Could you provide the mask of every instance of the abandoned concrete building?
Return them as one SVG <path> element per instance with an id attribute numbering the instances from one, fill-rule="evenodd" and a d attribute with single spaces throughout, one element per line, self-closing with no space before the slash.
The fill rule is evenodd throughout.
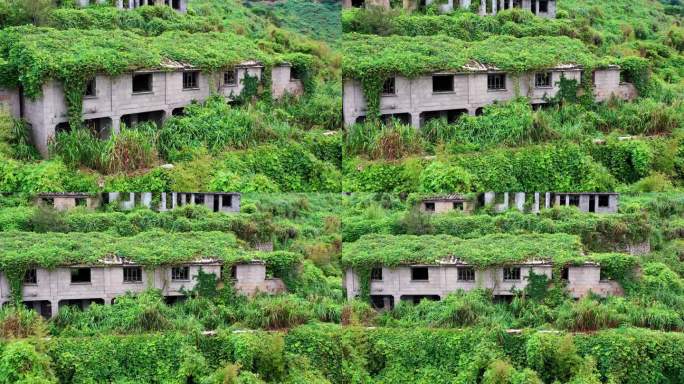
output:
<path id="1" fill-rule="evenodd" d="M 241 94 L 245 86 L 244 81 L 247 76 L 261 79 L 265 67 L 260 62 L 246 61 L 226 71 L 217 73 L 206 73 L 189 66 L 176 62 L 164 64 L 162 69 L 126 73 L 116 77 L 98 75 L 88 81 L 83 100 L 83 118 L 85 125 L 103 139 L 114 133 L 118 133 L 122 123 L 130 127 L 142 122 L 150 121 L 159 124 L 173 115 L 182 114 L 184 107 L 193 102 L 200 102 L 217 93 L 223 96 L 229 101 Z M 49 142 L 57 132 L 69 130 L 66 101 L 62 84 L 55 80 L 50 80 L 42 86 L 42 95 L 34 100 L 27 98 L 17 89 L 0 91 L 0 105 L 15 118 L 22 118 L 29 124 L 34 144 L 43 156 L 47 156 Z M 271 85 L 272 96 L 277 99 L 287 94 L 298 95 L 303 92 L 303 84 L 289 63 L 282 63 L 272 68 Z"/>
<path id="2" fill-rule="evenodd" d="M 379 267 L 372 269 L 370 279 L 370 298 L 374 306 L 379 309 L 389 309 L 401 300 L 410 301 L 416 303 L 423 299 L 440 300 L 449 294 L 459 290 L 468 291 L 479 288 L 491 290 L 495 297 L 510 297 L 527 286 L 530 274 L 543 275 L 550 279 L 553 277 L 553 264 L 544 262 L 524 262 L 519 264 L 479 269 L 467 264 L 456 258 L 451 257 L 429 265 L 402 265 L 393 268 Z M 562 269 L 560 278 L 565 282 L 567 291 L 572 298 L 579 298 L 591 293 L 601 296 L 622 295 L 623 291 L 619 283 L 602 278 L 601 267 L 597 264 L 588 262 L 581 265 L 569 266 Z M 353 299 L 361 293 L 361 284 L 359 275 L 350 268 L 345 271 L 344 282 L 348 299 Z"/>
<path id="3" fill-rule="evenodd" d="M 148 5 L 152 6 L 157 5 L 164 5 L 172 7 L 175 10 L 183 13 L 187 12 L 187 6 L 188 0 L 116 0 L 113 4 L 117 6 L 120 9 L 133 9 L 142 6 Z M 84 7 L 97 4 L 112 4 L 112 0 L 77 0 L 77 5 Z"/>
<path id="4" fill-rule="evenodd" d="M 94 209 L 104 204 L 117 203 L 121 210 L 130 210 L 136 207 L 144 207 L 160 211 L 165 211 L 186 205 L 205 205 L 210 211 L 227 213 L 240 212 L 241 194 L 232 192 L 163 192 L 159 193 L 145 192 L 110 192 L 101 194 L 93 193 L 44 193 L 37 195 L 36 200 L 37 204 L 53 207 L 57 210 L 64 211 L 80 206 L 90 209 Z"/>
<path id="5" fill-rule="evenodd" d="M 556 0 L 481 0 L 478 12 L 481 15 L 495 15 L 501 11 L 514 8 L 519 8 L 530 11 L 537 16 L 548 18 L 556 18 Z"/>
<path id="6" fill-rule="evenodd" d="M 380 116 L 385 121 L 394 118 L 418 128 L 431 119 L 444 118 L 453 123 L 462 115 L 480 115 L 485 105 L 510 100 L 519 96 L 529 97 L 532 106 L 536 108 L 548 103 L 548 99 L 554 97 L 560 89 L 559 83 L 562 77 L 580 82 L 584 74 L 583 69 L 576 65 L 560 65 L 542 72 L 530 72 L 517 75 L 513 75 L 479 63 L 471 63 L 459 71 L 433 73 L 411 78 L 396 76 L 385 79 L 380 96 Z M 630 100 L 636 97 L 636 88 L 631 84 L 624 81 L 619 66 L 610 66 L 592 71 L 591 83 L 595 98 L 599 102 L 605 101 L 613 97 L 626 100 Z M 343 93 L 343 109 L 345 124 L 350 125 L 366 120 L 367 104 L 360 81 L 356 79 L 345 79 Z"/>
<path id="7" fill-rule="evenodd" d="M 493 206 L 496 212 L 503 212 L 509 209 L 514 208 L 521 212 L 537 213 L 542 209 L 547 209 L 556 206 L 574 206 L 584 212 L 599 213 L 614 213 L 618 212 L 619 194 L 611 192 L 551 193 L 553 192 L 537 193 L 486 192 L 479 194 L 474 198 L 470 199 L 460 195 L 453 195 L 425 198 L 420 203 L 420 210 L 427 213 L 444 213 L 454 211 L 472 212 L 476 206 Z"/>
<path id="8" fill-rule="evenodd" d="M 46 317 L 55 317 L 60 307 L 74 306 L 84 309 L 93 303 L 111 305 L 117 297 L 150 289 L 159 289 L 169 303 L 185 298 L 185 291 L 193 289 L 197 282 L 196 277 L 200 271 L 222 278 L 225 273 L 229 273 L 235 288 L 240 294 L 253 295 L 259 292 L 273 294 L 285 291 L 285 286 L 280 278 L 267 278 L 265 263 L 257 261 L 224 267 L 220 261 L 209 259 L 202 259 L 187 263 L 153 268 L 146 268 L 128 260 L 117 257 L 102 260 L 98 265 L 64 265 L 51 270 L 40 268 L 34 268 L 27 270 L 22 283 L 22 299 L 24 304 Z M 0 273 L 0 306 L 12 301 L 9 282 L 5 274 Z"/>

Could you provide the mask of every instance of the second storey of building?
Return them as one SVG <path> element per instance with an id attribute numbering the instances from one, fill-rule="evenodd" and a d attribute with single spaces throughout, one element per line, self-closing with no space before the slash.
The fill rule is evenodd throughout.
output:
<path id="1" fill-rule="evenodd" d="M 449 117 L 464 114 L 476 115 L 481 113 L 484 106 L 494 103 L 510 100 L 519 96 L 528 97 L 533 105 L 545 104 L 559 92 L 561 78 L 580 82 L 585 75 L 579 66 L 566 65 L 542 71 L 514 74 L 491 69 L 484 69 L 467 72 L 437 72 L 412 78 L 396 75 L 385 79 L 380 96 L 380 114 L 384 117 L 392 116 L 401 118 L 419 128 L 429 118 L 442 116 Z M 606 68 L 594 70 L 591 74 L 594 95 L 597 101 L 604 101 L 613 96 L 623 99 L 632 99 L 636 94 L 632 84 L 621 82 L 620 68 L 616 66 Z M 344 117 L 347 125 L 362 121 L 368 112 L 361 81 L 347 78 L 344 82 Z"/>

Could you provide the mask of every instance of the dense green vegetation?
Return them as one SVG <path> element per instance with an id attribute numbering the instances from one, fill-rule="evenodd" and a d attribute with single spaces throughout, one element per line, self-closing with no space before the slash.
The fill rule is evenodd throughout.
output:
<path id="1" fill-rule="evenodd" d="M 71 130 L 59 133 L 50 144 L 50 161 L 39 161 L 31 147 L 29 127 L 2 116 L 0 190 L 13 192 L 123 190 L 229 190 L 274 192 L 283 191 L 339 191 L 341 187 L 341 134 L 337 132 L 341 124 L 341 102 L 339 80 L 339 55 L 325 43 L 274 25 L 271 19 L 233 1 L 193 1 L 187 14 L 180 14 L 167 7 L 141 7 L 130 12 L 107 6 L 93 6 L 82 9 L 69 4 L 56 8 L 47 2 L 42 6 L 13 0 L 0 3 L 1 44 L 0 81 L 4 87 L 21 86 L 27 97 L 39 97 L 45 82 L 54 79 L 64 84 Z M 95 74 L 115 75 L 144 67 L 170 71 L 176 62 L 194 66 L 210 73 L 228 69 L 245 60 L 257 60 L 266 65 L 261 82 L 248 77 L 243 94 L 229 105 L 218 96 L 202 104 L 190 105 L 182 116 L 169 118 L 159 126 L 144 124 L 122 128 L 121 133 L 102 140 L 81 123 L 82 96 L 87 80 Z M 271 67 L 287 61 L 299 75 L 304 85 L 305 95 L 274 101 L 270 94 Z"/>
<path id="2" fill-rule="evenodd" d="M 682 183 L 682 105 L 680 101 L 684 82 L 680 16 L 652 0 L 603 2 L 575 0 L 559 3 L 558 19 L 544 19 L 518 9 L 503 11 L 494 16 L 481 17 L 470 11 L 457 10 L 449 14 L 439 14 L 433 10 L 409 12 L 397 8 L 387 11 L 376 8 L 343 10 L 342 18 L 344 33 L 344 78 L 361 80 L 368 105 L 367 121 L 350 126 L 344 144 L 343 189 L 347 191 L 442 192 L 464 192 L 488 190 L 610 190 L 629 184 L 634 191 L 666 190 Z M 383 123 L 373 119 L 378 112 L 380 90 L 385 77 L 398 75 L 413 77 L 426 72 L 454 69 L 469 71 L 469 59 L 498 67 L 514 74 L 556 65 L 562 62 L 579 64 L 591 68 L 610 63 L 622 65 L 625 80 L 634 84 L 639 93 L 639 99 L 628 103 L 615 100 L 597 104 L 587 91 L 587 84 L 561 80 L 559 95 L 548 101 L 548 108 L 533 111 L 525 97 L 487 107 L 481 116 L 462 116 L 453 123 L 440 118 L 427 121 L 419 131 L 396 120 Z"/>

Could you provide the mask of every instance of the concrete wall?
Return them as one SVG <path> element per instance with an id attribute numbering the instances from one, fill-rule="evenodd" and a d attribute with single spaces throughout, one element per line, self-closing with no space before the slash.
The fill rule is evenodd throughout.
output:
<path id="1" fill-rule="evenodd" d="M 18 89 L 8 89 L 0 88 L 0 113 L 5 113 L 13 117 L 18 118 L 21 114 L 20 95 Z"/>
<path id="2" fill-rule="evenodd" d="M 214 73 L 198 73 L 198 87 L 193 89 L 183 89 L 183 71 L 163 72 L 152 72 L 153 80 L 152 92 L 133 93 L 132 88 L 133 73 L 126 73 L 116 77 L 101 75 L 95 77 L 97 95 L 83 99 L 83 120 L 102 119 L 102 124 L 108 127 L 105 137 L 111 132 L 116 133 L 120 131 L 122 117 L 134 124 L 142 118 L 139 114 L 154 112 L 160 117 L 158 124 L 171 116 L 174 110 L 180 109 L 195 101 L 203 101 L 216 91 L 230 101 L 244 90 L 244 79 L 247 74 L 261 79 L 263 68 L 259 65 L 237 66 L 237 82 L 233 85 L 224 83 L 224 72 Z M 60 82 L 52 80 L 43 85 L 42 96 L 33 101 L 24 97 L 24 112 L 22 117 L 30 124 L 33 141 L 40 152 L 46 157 L 48 150 L 48 141 L 55 135 L 57 125 L 68 122 L 67 107 L 63 87 Z M 272 79 L 273 97 L 278 98 L 287 93 L 297 95 L 303 92 L 301 81 L 290 79 L 290 65 L 274 66 Z M 8 106 L 16 118 L 20 117 L 18 101 L 11 90 L 5 90 Z"/>
<path id="3" fill-rule="evenodd" d="M 471 73 L 454 73 L 453 92 L 433 92 L 432 75 L 422 76 L 412 79 L 401 76 L 395 76 L 395 95 L 382 95 L 380 99 L 380 115 L 409 114 L 412 126 L 419 127 L 424 123 L 424 117 L 420 113 L 440 111 L 459 110 L 475 116 L 484 106 L 497 102 L 509 100 L 519 96 L 529 97 L 532 105 L 546 104 L 546 99 L 555 96 L 560 89 L 558 84 L 562 76 L 579 82 L 581 78 L 581 69 L 574 68 L 565 70 L 551 70 L 551 87 L 535 87 L 535 73 L 528 73 L 517 76 L 506 74 L 506 88 L 502 90 L 489 90 L 487 85 L 488 73 L 483 72 Z M 345 124 L 350 125 L 367 113 L 367 105 L 360 81 L 348 78 L 343 85 L 343 108 Z M 603 96 L 598 100 L 603 100 L 610 95 L 622 96 L 627 93 L 623 90 L 626 86 L 620 86 L 618 68 L 612 68 L 597 75 L 596 93 Z"/>
<path id="4" fill-rule="evenodd" d="M 60 301 L 67 300 L 77 300 L 100 299 L 107 305 L 111 303 L 114 298 L 124 295 L 129 292 L 140 292 L 146 289 L 160 289 L 163 295 L 168 297 L 183 296 L 183 291 L 193 289 L 198 282 L 193 278 L 199 274 L 200 268 L 204 273 L 214 274 L 219 278 L 221 273 L 221 264 L 186 264 L 189 268 L 189 280 L 174 281 L 171 276 L 172 266 L 149 269 L 143 268 L 142 281 L 133 283 L 123 281 L 123 265 L 115 265 L 90 267 L 91 271 L 91 283 L 71 283 L 71 267 L 59 267 L 53 270 L 40 268 L 36 269 L 37 277 L 37 284 L 23 284 L 23 301 L 46 301 L 51 304 L 52 316 L 56 315 L 59 308 Z M 286 288 L 280 279 L 267 279 L 265 264 L 241 264 L 236 266 L 236 276 L 235 287 L 241 294 L 252 295 L 258 292 L 271 293 L 283 292 Z M 4 274 L 0 274 L 0 305 L 11 300 L 9 282 Z"/>
<path id="5" fill-rule="evenodd" d="M 425 202 L 425 201 L 420 203 L 420 211 L 427 213 L 446 213 L 454 211 L 471 212 L 473 208 L 473 204 L 467 201 L 462 202 L 462 209 L 458 209 L 454 208 L 454 201 L 431 201 Z M 426 207 L 427 203 L 434 203 L 434 211 L 428 211 Z"/>
<path id="6" fill-rule="evenodd" d="M 172 6 L 175 0 L 130 0 L 126 1 L 122 0 L 116 0 L 115 3 L 116 6 L 121 9 L 131 9 L 139 7 L 145 5 L 165 5 Z M 77 0 L 77 5 L 84 7 L 89 5 L 94 2 L 102 4 L 106 4 L 110 3 L 110 0 Z M 184 13 L 187 12 L 187 4 L 188 0 L 176 0 L 177 10 Z"/>
<path id="7" fill-rule="evenodd" d="M 515 3 L 513 0 L 482 0 L 480 4 L 479 13 L 481 15 L 494 15 L 503 10 L 513 8 Z M 533 4 L 532 0 L 521 0 L 521 8 L 532 12 L 541 17 L 550 18 L 556 18 L 556 0 L 548 0 L 548 8 L 546 12 L 542 11 L 539 6 L 539 1 L 537 1 Z"/>
<path id="8" fill-rule="evenodd" d="M 497 267 L 480 270 L 475 269 L 475 281 L 459 281 L 458 276 L 458 269 L 464 267 L 454 265 L 428 266 L 429 274 L 429 281 L 412 281 L 411 276 L 411 266 L 403 266 L 392 268 L 382 267 L 382 281 L 372 280 L 370 284 L 370 295 L 389 296 L 393 297 L 395 304 L 404 296 L 437 296 L 443 298 L 450 293 L 460 290 L 468 291 L 479 288 L 492 290 L 493 294 L 499 296 L 509 296 L 527 286 L 530 272 L 540 275 L 546 275 L 548 279 L 552 278 L 552 266 L 548 264 L 528 265 L 518 265 L 521 269 L 521 279 L 516 281 L 508 281 L 503 279 L 504 267 Z M 567 289 L 571 296 L 577 298 L 592 292 L 602 296 L 623 294 L 618 283 L 610 281 L 600 281 L 600 266 L 592 266 L 570 267 Z M 359 276 L 351 269 L 347 269 L 343 281 L 349 300 L 360 294 L 361 287 Z"/>

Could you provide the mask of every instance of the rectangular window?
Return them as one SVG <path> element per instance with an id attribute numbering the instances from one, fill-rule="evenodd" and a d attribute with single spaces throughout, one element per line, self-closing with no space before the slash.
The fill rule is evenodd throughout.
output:
<path id="1" fill-rule="evenodd" d="M 142 282 L 142 267 L 132 266 L 130 267 L 123 267 L 123 282 L 128 283 L 137 283 Z"/>
<path id="2" fill-rule="evenodd" d="M 84 95 L 86 97 L 96 97 L 96 80 L 97 79 L 93 78 L 89 80 L 88 80 L 86 84 L 86 87 Z"/>
<path id="3" fill-rule="evenodd" d="M 197 71 L 189 71 L 187 72 L 183 72 L 183 89 L 187 90 L 190 89 L 198 89 L 199 87 L 198 78 L 199 80 L 199 72 Z"/>
<path id="4" fill-rule="evenodd" d="M 433 92 L 437 93 L 438 92 L 453 92 L 454 88 L 454 75 L 432 75 L 433 88 Z"/>
<path id="5" fill-rule="evenodd" d="M 548 11 L 548 0 L 539 0 L 539 12 L 547 13 Z"/>
<path id="6" fill-rule="evenodd" d="M 565 281 L 569 281 L 569 268 L 566 267 L 561 269 L 561 279 Z"/>
<path id="7" fill-rule="evenodd" d="M 237 70 L 234 70 L 230 71 L 224 72 L 224 85 L 233 86 L 237 85 Z"/>
<path id="8" fill-rule="evenodd" d="M 290 72 L 290 80 L 292 81 L 301 79 L 301 75 L 297 69 L 293 67 L 291 67 Z"/>
<path id="9" fill-rule="evenodd" d="M 577 206 L 577 208 L 580 204 L 580 196 L 578 195 L 569 195 L 569 201 L 568 205 L 571 206 Z"/>
<path id="10" fill-rule="evenodd" d="M 453 210 L 462 211 L 463 209 L 463 202 L 453 202 Z"/>
<path id="11" fill-rule="evenodd" d="M 415 268 L 411 268 L 411 277 L 412 281 L 428 281 L 429 279 L 429 275 L 428 268 L 426 267 L 413 267 Z"/>
<path id="12" fill-rule="evenodd" d="M 91 268 L 71 268 L 71 284 L 87 283 L 91 283 Z"/>
<path id="13" fill-rule="evenodd" d="M 35 269 L 29 269 L 25 272 L 24 276 L 23 283 L 27 285 L 36 285 L 37 283 L 37 270 Z"/>
<path id="14" fill-rule="evenodd" d="M 382 268 L 373 268 L 371 271 L 371 280 L 376 281 L 382 281 L 383 279 Z"/>
<path id="15" fill-rule="evenodd" d="M 222 198 L 221 203 L 222 207 L 232 207 L 232 196 L 228 195 L 223 195 Z"/>
<path id="16" fill-rule="evenodd" d="M 76 198 L 75 201 L 75 205 L 79 207 L 86 207 L 87 205 L 87 199 L 85 198 Z"/>
<path id="17" fill-rule="evenodd" d="M 610 200 L 608 195 L 599 195 L 598 198 L 598 206 L 604 208 L 609 207 L 609 200 Z"/>
<path id="18" fill-rule="evenodd" d="M 506 75 L 504 74 L 488 74 L 488 90 L 505 90 L 506 88 Z"/>
<path id="19" fill-rule="evenodd" d="M 390 77 L 385 80 L 383 84 L 382 94 L 385 95 L 396 95 L 395 79 L 394 77 Z"/>
<path id="20" fill-rule="evenodd" d="M 474 268 L 470 267 L 461 267 L 459 268 L 458 269 L 458 280 L 461 281 L 474 281 L 475 279 L 475 272 Z"/>
<path id="21" fill-rule="evenodd" d="M 205 197 L 204 194 L 195 194 L 194 196 L 194 200 L 195 204 L 200 205 L 204 205 L 205 201 Z"/>
<path id="22" fill-rule="evenodd" d="M 429 212 L 434 212 L 435 210 L 435 203 L 433 202 L 426 202 L 425 205 L 425 210 Z"/>
<path id="23" fill-rule="evenodd" d="M 173 267 L 171 272 L 172 276 L 171 276 L 173 281 L 188 281 L 189 279 L 189 268 L 188 266 L 185 266 L 181 267 Z"/>
<path id="24" fill-rule="evenodd" d="M 521 268 L 519 267 L 505 267 L 503 270 L 503 279 L 506 281 L 516 281 L 521 280 Z"/>
<path id="25" fill-rule="evenodd" d="M 133 74 L 132 81 L 132 93 L 141 93 L 152 92 L 153 88 L 153 75 L 150 73 L 141 73 L 137 74 Z"/>
<path id="26" fill-rule="evenodd" d="M 535 76 L 535 87 L 540 88 L 548 88 L 552 87 L 552 72 L 545 72 L 541 73 L 536 73 Z"/>

